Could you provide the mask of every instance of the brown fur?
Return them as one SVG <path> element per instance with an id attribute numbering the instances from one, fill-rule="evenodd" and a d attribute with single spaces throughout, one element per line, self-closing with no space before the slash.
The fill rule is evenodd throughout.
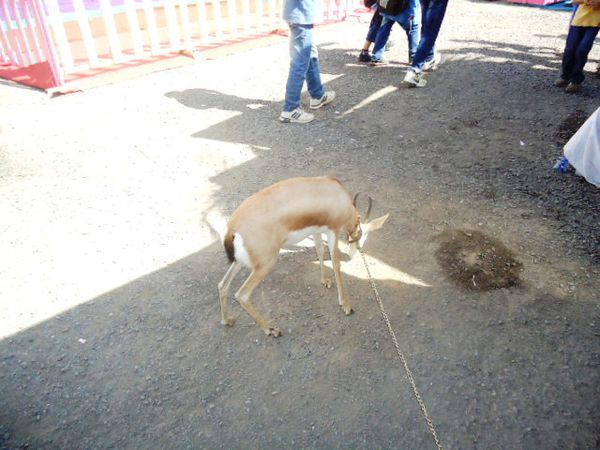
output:
<path id="1" fill-rule="evenodd" d="M 286 224 L 292 232 L 293 231 L 300 230 L 312 226 L 323 226 L 328 223 L 329 215 L 330 214 L 322 213 L 308 213 L 291 218 L 289 220 Z"/>
<path id="2" fill-rule="evenodd" d="M 322 226 L 326 224 L 332 229 L 339 229 L 346 232 L 354 230 L 356 222 L 356 212 L 352 205 L 352 198 L 337 178 L 328 177 L 317 177 L 313 178 L 294 178 L 282 181 L 264 189 L 246 199 L 238 208 L 230 219 L 228 229 L 229 233 L 239 233 L 244 239 L 245 245 L 249 236 L 254 241 L 262 243 L 273 238 L 273 234 L 282 234 L 276 245 L 281 245 L 288 232 L 298 230 L 312 226 Z M 253 251 L 248 244 L 247 249 L 252 258 Z M 280 224 L 280 229 L 274 229 L 272 224 Z"/>

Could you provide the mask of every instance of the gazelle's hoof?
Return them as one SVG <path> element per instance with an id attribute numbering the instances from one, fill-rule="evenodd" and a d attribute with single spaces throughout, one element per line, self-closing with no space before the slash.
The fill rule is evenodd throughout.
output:
<path id="1" fill-rule="evenodd" d="M 346 305 L 348 306 L 342 306 L 342 308 L 345 314 L 348 315 L 352 314 L 354 311 L 350 305 Z"/>
<path id="2" fill-rule="evenodd" d="M 330 278 L 326 278 L 321 281 L 321 283 L 328 289 L 329 289 L 333 286 L 333 282 Z"/>
<path id="3" fill-rule="evenodd" d="M 264 330 L 265 332 L 268 336 L 279 337 L 281 334 L 280 329 L 276 327 L 269 327 L 268 329 Z"/>
<path id="4" fill-rule="evenodd" d="M 226 326 L 233 326 L 235 323 L 235 318 L 231 317 L 226 318 L 228 319 L 222 319 L 220 323 Z"/>

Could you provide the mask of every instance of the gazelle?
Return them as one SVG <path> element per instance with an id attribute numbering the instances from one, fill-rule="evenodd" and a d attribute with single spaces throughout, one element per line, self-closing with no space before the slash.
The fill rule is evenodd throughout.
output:
<path id="1" fill-rule="evenodd" d="M 275 265 L 280 249 L 285 245 L 295 244 L 312 234 L 320 264 L 321 282 L 329 289 L 331 282 L 324 275 L 322 234 L 326 234 L 338 293 L 338 301 L 346 315 L 352 314 L 352 308 L 348 301 L 343 287 L 340 269 L 340 253 L 337 242 L 341 234 L 347 236 L 352 254 L 363 245 L 369 232 L 381 228 L 389 215 L 383 216 L 366 223 L 371 207 L 371 197 L 363 220 L 356 207 L 357 194 L 353 199 L 338 179 L 330 177 L 294 178 L 281 181 L 250 196 L 232 213 L 224 240 L 225 252 L 232 263 L 218 286 L 221 310 L 221 324 L 232 326 L 235 320 L 229 315 L 228 292 L 230 284 L 243 265 L 252 271 L 234 297 L 267 335 L 280 336 L 280 330 L 267 322 L 256 310 L 249 300 L 254 290 Z"/>

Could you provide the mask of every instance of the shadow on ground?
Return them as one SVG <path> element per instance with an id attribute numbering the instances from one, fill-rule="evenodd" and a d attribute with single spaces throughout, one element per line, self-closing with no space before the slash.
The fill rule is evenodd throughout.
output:
<path id="1" fill-rule="evenodd" d="M 332 174 L 351 181 L 354 189 L 375 192 L 394 183 L 408 190 L 415 190 L 422 179 L 436 180 L 427 187 L 439 197 L 459 196 L 496 205 L 516 205 L 525 210 L 522 218 L 540 217 L 558 222 L 564 233 L 568 253 L 573 249 L 585 250 L 596 264 L 600 263 L 600 237 L 597 225 L 600 220 L 600 191 L 580 177 L 554 174 L 551 167 L 562 152 L 562 147 L 594 109 L 586 104 L 594 104 L 600 80 L 590 75 L 584 93 L 579 96 L 569 96 L 552 85 L 561 59 L 548 47 L 510 46 L 496 42 L 482 42 L 475 52 L 481 56 L 473 58 L 474 48 L 461 48 L 445 53 L 445 62 L 440 70 L 429 75 L 431 89 L 416 90 L 403 87 L 400 82 L 406 66 L 399 62 L 383 68 L 353 64 L 349 50 L 320 50 L 326 72 L 337 77 L 327 87 L 341 93 L 337 102 L 325 111 L 317 111 L 317 119 L 306 127 L 281 125 L 277 121 L 280 104 L 195 89 L 165 94 L 188 107 L 200 109 L 217 108 L 239 112 L 235 117 L 195 133 L 194 137 L 247 144 L 260 156 L 252 161 L 255 177 L 236 178 L 226 174 L 213 180 L 226 191 L 221 198 L 216 196 L 215 203 L 231 211 L 237 202 L 226 202 L 234 191 L 242 198 L 269 184 L 289 176 Z M 579 105 L 575 108 L 561 102 L 565 98 Z M 506 62 L 489 62 L 500 56 L 511 60 Z M 361 87 L 348 90 L 348 85 Z M 580 98 L 593 99 L 581 103 Z"/>
<path id="2" fill-rule="evenodd" d="M 354 191 L 369 191 L 377 201 L 375 214 L 391 212 L 390 221 L 368 245 L 368 254 L 390 266 L 426 281 L 430 288 L 378 279 L 378 286 L 419 387 L 446 448 L 538 448 L 543 441 L 553 448 L 591 448 L 598 444 L 598 398 L 597 305 L 585 298 L 563 296 L 533 280 L 536 272 L 526 263 L 523 286 L 474 293 L 455 286 L 435 263 L 436 236 L 450 225 L 483 222 L 501 224 L 499 234 L 537 226 L 562 228 L 592 261 L 598 256 L 598 191 L 574 177 L 552 174 L 550 164 L 558 155 L 555 114 L 562 117 L 568 108 L 549 84 L 555 69 L 536 69 L 524 61 L 489 69 L 490 61 L 460 60 L 461 50 L 456 50 L 439 72 L 430 75 L 431 90 L 388 89 L 398 85 L 401 67 L 368 68 L 349 64 L 348 51 L 322 51 L 324 72 L 340 75 L 328 85 L 342 94 L 334 106 L 318 113 L 317 120 L 305 128 L 277 124 L 278 105 L 199 89 L 165 94 L 190 108 L 224 108 L 241 114 L 193 134 L 198 138 L 247 144 L 256 157 L 211 179 L 220 189 L 213 195 L 214 208 L 229 214 L 245 196 L 279 179 L 296 175 L 338 174 Z M 158 448 L 433 448 L 432 442 L 382 323 L 367 282 L 358 277 L 345 277 L 356 313 L 346 318 L 335 302 L 335 293 L 321 288 L 314 253 L 306 251 L 283 255 L 279 265 L 255 293 L 255 303 L 285 333 L 281 339 L 266 338 L 236 304 L 231 311 L 239 317 L 233 329 L 220 326 L 216 286 L 227 266 L 220 244 L 216 244 L 0 342 L 0 386 L 3 392 L 0 447 L 63 448 L 153 447 Z M 551 116 L 538 105 L 550 101 L 557 105 Z M 494 83 L 494 92 L 488 95 L 483 84 Z M 526 238 L 513 236 L 508 248 Z M 512 78 L 490 76 L 512 72 Z M 580 106 L 590 114 L 590 102 Z"/>
<path id="3" fill-rule="evenodd" d="M 346 318 L 336 304 L 334 292 L 321 288 L 312 251 L 286 255 L 267 281 L 256 292 L 256 305 L 285 331 L 281 339 L 266 338 L 237 304 L 232 307 L 239 320 L 232 329 L 220 326 L 216 285 L 226 264 L 219 244 L 210 247 L 82 305 L 0 343 L 0 385 L 3 391 L 2 448 L 63 448 L 80 447 L 242 448 L 285 447 L 354 448 L 431 448 L 431 441 L 365 282 L 346 276 L 356 314 Z M 594 334 L 588 323 L 599 318 L 592 304 L 563 301 L 544 292 L 497 290 L 482 296 L 463 292 L 455 299 L 451 287 L 438 279 L 433 288 L 378 282 L 400 340 L 437 428 L 447 448 L 492 447 L 499 441 L 511 448 L 519 443 L 530 449 L 550 434 L 559 447 L 589 447 L 597 437 L 596 401 L 598 354 L 593 352 Z"/>

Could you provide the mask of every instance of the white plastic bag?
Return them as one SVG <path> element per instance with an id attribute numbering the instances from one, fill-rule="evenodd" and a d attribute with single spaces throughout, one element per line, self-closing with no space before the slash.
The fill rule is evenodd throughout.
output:
<path id="1" fill-rule="evenodd" d="M 598 108 L 586 121 L 571 138 L 564 147 L 564 155 L 572 166 L 576 169 L 577 173 L 583 176 L 589 182 L 600 188 L 600 108 Z"/>

